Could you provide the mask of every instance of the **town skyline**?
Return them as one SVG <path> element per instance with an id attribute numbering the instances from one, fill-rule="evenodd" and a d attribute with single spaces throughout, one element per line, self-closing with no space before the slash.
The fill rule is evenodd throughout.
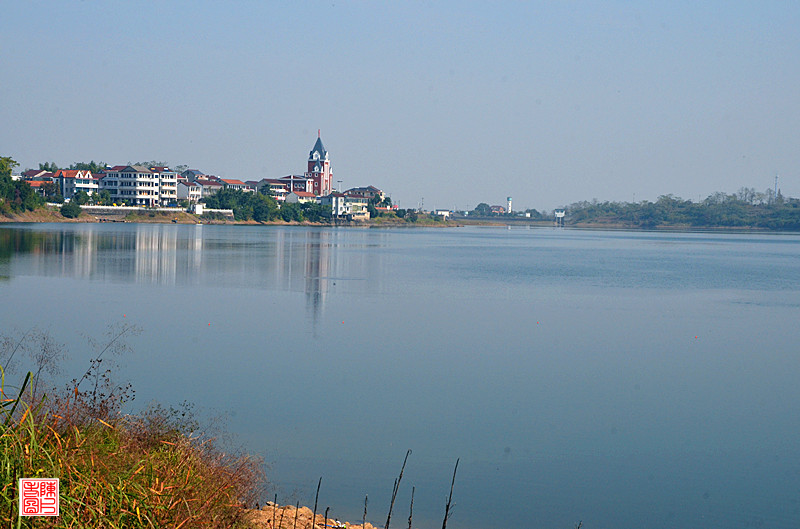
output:
<path id="1" fill-rule="evenodd" d="M 579 200 L 651 201 L 666 193 L 696 201 L 717 191 L 772 188 L 775 175 L 785 196 L 800 196 L 800 178 L 794 137 L 800 106 L 793 89 L 800 77 L 799 5 L 788 3 L 656 3 L 645 7 L 617 3 L 549 4 L 412 3 L 382 6 L 353 2 L 223 6 L 210 3 L 167 2 L 154 6 L 43 3 L 7 5 L 0 26 L 0 66 L 11 75 L 0 87 L 5 126 L 0 132 L 2 152 L 20 162 L 22 169 L 50 160 L 62 167 L 80 161 L 160 160 L 235 179 L 256 180 L 294 173 L 310 139 L 321 129 L 337 176 L 345 188 L 368 183 L 382 189 L 404 207 L 471 209 L 481 202 L 501 204 L 512 195 L 516 209 L 552 209 Z M 309 35 L 311 12 L 318 27 Z"/>

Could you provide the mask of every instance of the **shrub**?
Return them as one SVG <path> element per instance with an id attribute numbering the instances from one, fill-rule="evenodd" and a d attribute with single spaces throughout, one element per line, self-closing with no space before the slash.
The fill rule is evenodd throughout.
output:
<path id="1" fill-rule="evenodd" d="M 75 218 L 79 217 L 82 211 L 81 207 L 74 201 L 70 201 L 70 202 L 63 205 L 60 209 L 62 216 L 69 218 Z"/>

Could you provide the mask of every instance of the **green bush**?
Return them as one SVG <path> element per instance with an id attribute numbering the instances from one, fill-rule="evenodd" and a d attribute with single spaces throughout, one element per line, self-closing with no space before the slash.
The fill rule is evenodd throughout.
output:
<path id="1" fill-rule="evenodd" d="M 65 204 L 61 207 L 60 212 L 64 217 L 69 218 L 78 218 L 82 211 L 81 207 L 74 201 L 69 201 L 71 202 Z"/>

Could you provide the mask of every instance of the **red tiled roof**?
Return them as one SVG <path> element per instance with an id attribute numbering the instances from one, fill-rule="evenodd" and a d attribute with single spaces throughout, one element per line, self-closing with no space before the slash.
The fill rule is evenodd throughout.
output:
<path id="1" fill-rule="evenodd" d="M 221 181 L 227 184 L 232 185 L 245 185 L 245 183 L 240 180 L 236 179 L 221 179 Z"/>
<path id="2" fill-rule="evenodd" d="M 221 187 L 224 185 L 223 184 L 219 182 L 211 180 L 201 179 L 200 180 L 199 178 L 195 180 L 196 183 L 203 186 L 208 186 L 215 187 L 213 186 Z"/>
<path id="3" fill-rule="evenodd" d="M 31 187 L 35 188 L 40 187 L 45 184 L 49 182 L 46 181 L 38 180 L 32 180 L 27 182 Z"/>
<path id="4" fill-rule="evenodd" d="M 80 172 L 82 176 L 86 176 L 90 177 L 91 175 L 90 171 L 74 170 L 69 170 L 61 169 L 56 172 L 54 177 L 57 178 L 61 177 L 66 178 L 76 178 Z"/>
<path id="5" fill-rule="evenodd" d="M 305 198 L 315 197 L 314 193 L 302 191 L 294 191 L 294 194 L 298 196 L 299 197 L 307 197 Z"/>

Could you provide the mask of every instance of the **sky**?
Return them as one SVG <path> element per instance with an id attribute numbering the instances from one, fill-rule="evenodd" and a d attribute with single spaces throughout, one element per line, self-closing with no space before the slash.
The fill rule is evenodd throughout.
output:
<path id="1" fill-rule="evenodd" d="M 302 174 L 319 129 L 341 189 L 370 184 L 385 190 L 400 207 L 471 209 L 481 202 L 504 205 L 510 195 L 515 210 L 549 210 L 582 200 L 642 201 L 669 194 L 696 201 L 718 191 L 732 193 L 743 187 L 771 189 L 777 174 L 783 195 L 800 197 L 800 3 L 795 1 L 599 1 L 499 2 L 239 1 L 42 1 L 4 2 L 0 23 L 0 156 L 11 156 L 27 169 L 49 160 L 63 167 L 78 161 L 102 161 L 113 165 L 150 160 L 187 165 L 209 174 L 245 180 Z"/>

